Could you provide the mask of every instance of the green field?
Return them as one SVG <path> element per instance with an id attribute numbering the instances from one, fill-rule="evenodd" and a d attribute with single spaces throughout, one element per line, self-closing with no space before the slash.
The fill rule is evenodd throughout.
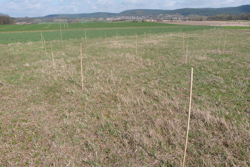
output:
<path id="1" fill-rule="evenodd" d="M 250 29 L 250 26 L 246 27 L 242 26 L 223 26 L 224 29 L 233 30 L 245 29 L 248 30 Z"/>
<path id="2" fill-rule="evenodd" d="M 193 91 L 191 117 L 188 145 L 185 166 L 237 166 L 246 167 L 250 166 L 250 73 L 250 47 L 250 29 L 228 29 L 212 27 L 195 26 L 159 25 L 152 23 L 156 26 L 136 27 L 106 27 L 100 28 L 94 27 L 86 29 L 63 31 L 63 43 L 59 31 L 42 31 L 46 41 L 42 43 L 40 30 L 34 28 L 30 33 L 24 28 L 23 32 L 8 32 L 0 33 L 1 44 L 0 51 L 0 166 L 149 166 L 182 166 L 182 162 L 185 142 L 188 112 L 190 79 L 190 68 L 194 69 Z M 81 66 L 80 46 L 82 42 L 82 71 Z M 88 37 L 85 41 L 85 30 Z"/>
<path id="3" fill-rule="evenodd" d="M 61 24 L 61 29 L 64 30 L 86 29 L 95 29 L 114 28 L 121 28 L 138 27 L 136 28 L 145 27 L 159 27 L 174 26 L 172 25 L 167 25 L 163 23 L 159 23 L 143 22 L 135 22 L 137 23 L 129 22 L 121 22 L 119 23 L 77 23 L 65 24 Z M 11 32 L 19 31 L 17 32 L 24 31 L 41 31 L 60 30 L 60 24 L 55 24 L 57 23 L 53 24 L 42 24 L 22 25 L 0 25 L 0 32 Z"/>
<path id="4" fill-rule="evenodd" d="M 158 23 L 130 23 L 125 22 L 123 23 L 100 23 L 72 24 L 68 24 L 68 28 L 64 28 L 62 25 L 62 35 L 64 40 L 73 39 L 80 39 L 85 36 L 85 30 L 88 38 L 100 38 L 98 37 L 104 38 L 106 32 L 106 37 L 110 37 L 119 35 L 120 36 L 133 35 L 137 34 L 139 35 L 147 33 L 148 35 L 151 31 L 152 34 L 159 33 L 171 33 L 192 31 L 201 30 L 211 29 L 216 27 L 200 26 L 187 26 L 177 25 Z M 61 38 L 60 28 L 60 24 L 38 24 L 34 25 L 10 25 L 0 26 L 0 44 L 16 43 L 21 42 L 21 43 L 30 42 L 35 42 L 41 40 L 41 32 L 44 37 L 46 41 L 56 40 L 60 40 Z"/>

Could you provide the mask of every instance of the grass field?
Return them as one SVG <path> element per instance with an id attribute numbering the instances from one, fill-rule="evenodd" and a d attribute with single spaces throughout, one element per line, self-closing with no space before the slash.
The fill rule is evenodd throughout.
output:
<path id="1" fill-rule="evenodd" d="M 193 96 L 189 140 L 186 161 L 186 166 L 250 166 L 250 78 L 249 74 L 250 68 L 250 30 L 234 30 L 207 28 L 184 26 L 173 26 L 174 30 L 154 33 L 153 27 L 145 28 L 133 28 L 133 32 L 125 33 L 117 38 L 116 29 L 94 30 L 87 30 L 88 37 L 87 44 L 84 38 L 84 30 L 74 31 L 79 37 L 67 38 L 65 33 L 62 47 L 59 32 L 49 39 L 49 32 L 44 32 L 46 43 L 46 54 L 39 32 L 29 32 L 39 34 L 39 39 L 34 39 L 29 42 L 21 43 L 11 42 L 0 46 L 0 166 L 181 166 L 184 151 L 189 97 L 190 69 L 194 67 Z M 80 42 L 83 46 L 83 91 L 81 87 Z M 106 40 L 102 35 L 105 31 L 109 34 Z M 144 35 L 144 31 L 152 29 L 152 35 L 148 31 Z M 51 51 L 51 44 L 53 50 L 54 66 Z M 91 31 L 97 36 L 91 38 Z M 137 41 L 135 33 L 139 33 Z M 101 35 L 96 35 L 99 30 Z"/>

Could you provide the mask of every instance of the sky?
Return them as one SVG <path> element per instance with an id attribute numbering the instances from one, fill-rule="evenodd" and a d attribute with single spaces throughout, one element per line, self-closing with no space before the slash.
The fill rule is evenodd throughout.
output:
<path id="1" fill-rule="evenodd" d="M 228 7 L 234 7 L 242 5 L 250 4 L 250 0 L 0 0 L 0 13 L 6 14 L 12 17 L 32 17 L 45 16 L 51 14 L 70 14 L 85 13 L 104 12 L 117 13 L 121 12 L 125 10 L 134 9 L 158 9 L 169 10 L 183 8 L 202 8 L 207 7 L 211 8 Z"/>

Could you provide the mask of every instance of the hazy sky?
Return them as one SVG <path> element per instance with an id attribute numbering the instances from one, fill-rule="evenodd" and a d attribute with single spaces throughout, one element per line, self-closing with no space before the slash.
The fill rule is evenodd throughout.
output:
<path id="1" fill-rule="evenodd" d="M 211 7 L 215 8 L 222 7 L 233 7 L 248 4 L 250 4 L 250 0 L 0 0 L 0 13 L 8 14 L 13 17 L 22 17 L 26 16 L 30 17 L 43 16 L 50 14 L 59 14 L 63 13 L 67 14 L 80 13 L 106 12 L 118 13 L 125 10 L 132 9 L 163 9 L 170 10 L 168 9 L 188 8 L 192 8 Z"/>

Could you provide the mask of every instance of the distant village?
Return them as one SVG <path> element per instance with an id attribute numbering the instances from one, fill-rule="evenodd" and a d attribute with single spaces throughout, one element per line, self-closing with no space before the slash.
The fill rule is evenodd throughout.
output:
<path id="1" fill-rule="evenodd" d="M 67 23 L 78 23 L 97 22 L 115 22 L 124 21 L 143 22 L 159 22 L 184 20 L 188 20 L 189 18 L 190 17 L 178 16 L 180 15 L 172 16 L 168 16 L 158 15 L 158 16 L 151 17 L 153 16 L 120 16 L 105 18 L 31 18 L 27 17 L 19 18 L 15 18 L 15 23 L 20 25 L 27 24 L 33 24 L 48 23 L 52 22 L 54 23 L 58 22 Z"/>
<path id="2" fill-rule="evenodd" d="M 164 20 L 188 20 L 188 17 L 180 16 L 160 16 L 156 17 L 142 16 L 116 16 L 118 17 L 106 18 L 107 21 L 116 21 L 129 20 L 138 21 L 155 22 L 160 22 Z M 99 18 L 99 20 L 106 20 L 103 18 Z"/>

